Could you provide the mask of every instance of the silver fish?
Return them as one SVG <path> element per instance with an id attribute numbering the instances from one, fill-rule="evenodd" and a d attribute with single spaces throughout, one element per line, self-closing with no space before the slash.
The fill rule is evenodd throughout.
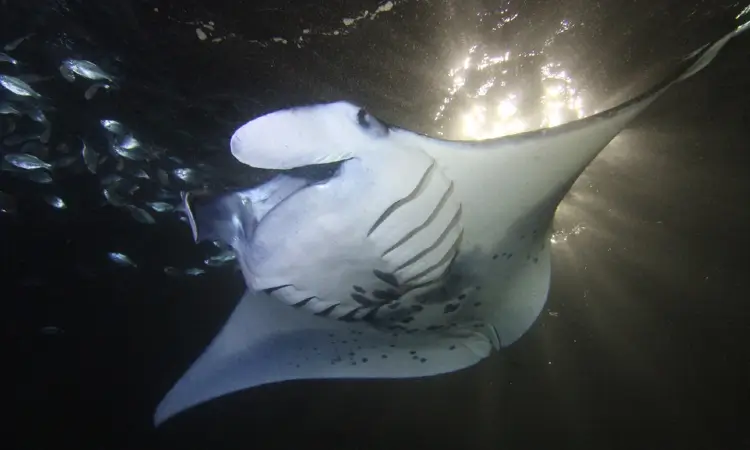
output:
<path id="1" fill-rule="evenodd" d="M 166 275 L 173 276 L 178 276 L 182 275 L 182 274 L 179 269 L 176 268 L 172 266 L 165 266 L 163 270 Z"/>
<path id="2" fill-rule="evenodd" d="M 21 111 L 16 107 L 13 104 L 4 102 L 0 104 L 0 115 L 14 115 L 18 116 L 22 115 Z"/>
<path id="3" fill-rule="evenodd" d="M 25 82 L 30 84 L 34 83 L 50 81 L 55 78 L 52 76 L 45 76 L 33 74 L 22 74 L 17 76 L 17 78 Z"/>
<path id="4" fill-rule="evenodd" d="M 105 186 L 115 186 L 120 183 L 123 179 L 122 177 L 116 174 L 108 174 L 100 179 L 100 183 Z"/>
<path id="5" fill-rule="evenodd" d="M 81 153 L 82 153 L 82 157 L 88 170 L 93 174 L 96 174 L 99 157 L 97 153 L 87 145 L 85 141 L 82 141 L 83 145 Z"/>
<path id="6" fill-rule="evenodd" d="M 204 264 L 210 267 L 218 267 L 223 265 L 236 259 L 236 253 L 232 250 L 227 250 L 217 255 L 211 256 L 204 261 Z"/>
<path id="7" fill-rule="evenodd" d="M 9 163 L 16 167 L 27 170 L 42 169 L 51 170 L 52 165 L 43 161 L 35 156 L 31 155 L 16 153 L 12 153 L 4 156 L 4 159 Z"/>
<path id="8" fill-rule="evenodd" d="M 39 169 L 40 170 L 33 170 L 25 172 L 27 178 L 31 181 L 42 184 L 48 184 L 53 182 L 51 175 L 47 171 Z"/>
<path id="9" fill-rule="evenodd" d="M 44 199 L 49 205 L 57 209 L 66 209 L 67 207 L 66 202 L 65 204 L 64 200 L 57 196 L 52 195 L 48 195 L 44 197 Z"/>
<path id="10" fill-rule="evenodd" d="M 118 155 L 133 161 L 145 161 L 149 159 L 148 153 L 141 147 L 136 147 L 129 149 L 127 149 L 118 145 L 113 145 L 112 150 Z"/>
<path id="11" fill-rule="evenodd" d="M 131 170 L 131 174 L 135 177 L 137 178 L 149 180 L 151 178 L 148 174 L 144 169 L 140 168 L 136 168 Z"/>
<path id="12" fill-rule="evenodd" d="M 169 184 L 169 177 L 166 171 L 160 168 L 158 169 L 157 170 L 157 177 L 160 183 L 164 186 L 168 186 Z"/>
<path id="13" fill-rule="evenodd" d="M 33 108 L 25 111 L 25 114 L 32 120 L 38 123 L 47 124 L 48 122 L 47 118 L 43 111 L 37 108 Z"/>
<path id="14" fill-rule="evenodd" d="M 25 143 L 21 146 L 19 152 L 39 157 L 41 159 L 46 159 L 49 155 L 49 148 L 45 145 L 37 141 L 32 140 Z"/>
<path id="15" fill-rule="evenodd" d="M 85 90 L 84 95 L 85 100 L 91 100 L 97 93 L 101 89 L 109 90 L 112 87 L 108 84 L 104 83 L 94 83 Z"/>
<path id="16" fill-rule="evenodd" d="M 156 191 L 155 197 L 159 200 L 166 201 L 176 201 L 180 199 L 180 195 L 173 192 L 171 192 L 162 188 L 161 188 Z"/>
<path id="17" fill-rule="evenodd" d="M 6 75 L 0 75 L 0 86 L 17 95 L 22 96 L 26 96 L 36 98 L 41 98 L 41 94 L 37 92 L 29 85 L 25 82 L 18 78 Z"/>
<path id="18" fill-rule="evenodd" d="M 0 191 L 0 213 L 13 214 L 17 213 L 17 203 L 14 197 L 8 194 L 4 193 Z"/>
<path id="19" fill-rule="evenodd" d="M 60 158 L 55 161 L 54 164 L 56 168 L 64 168 L 72 166 L 72 165 L 78 161 L 78 156 L 76 155 L 68 155 Z"/>
<path id="20" fill-rule="evenodd" d="M 137 263 L 133 262 L 131 258 L 124 254 L 119 252 L 109 252 L 107 255 L 110 260 L 119 265 L 125 267 L 137 267 Z"/>
<path id="21" fill-rule="evenodd" d="M 6 51 L 13 51 L 23 42 L 33 36 L 34 36 L 35 33 L 30 33 L 30 34 L 20 37 L 16 39 L 5 45 L 3 49 Z"/>
<path id="22" fill-rule="evenodd" d="M 158 202 L 148 202 L 147 205 L 152 209 L 155 211 L 160 213 L 173 211 L 174 210 L 174 206 L 168 203 L 164 202 L 160 202 L 156 201 Z"/>
<path id="23" fill-rule="evenodd" d="M 123 135 L 127 133 L 127 128 L 121 123 L 115 120 L 109 119 L 103 119 L 99 121 L 103 127 L 110 132 L 117 135 Z"/>
<path id="24" fill-rule="evenodd" d="M 200 174 L 195 170 L 191 168 L 178 168 L 173 170 L 173 174 L 178 178 L 183 181 L 187 183 L 193 184 L 198 183 L 200 178 Z"/>
<path id="25" fill-rule="evenodd" d="M 102 191 L 103 195 L 108 203 L 113 206 L 118 207 L 123 207 L 127 205 L 127 201 L 119 194 L 115 190 L 111 188 L 104 188 Z"/>
<path id="26" fill-rule="evenodd" d="M 18 64 L 18 61 L 14 58 L 4 53 L 0 53 L 0 62 L 7 62 L 11 64 L 16 65 Z"/>
<path id="27" fill-rule="evenodd" d="M 4 133 L 7 134 L 13 133 L 16 129 L 17 125 L 16 121 L 12 118 L 8 118 L 5 120 L 5 124 L 6 122 Z"/>
<path id="28" fill-rule="evenodd" d="M 38 134 L 13 134 L 3 139 L 3 144 L 7 146 L 15 146 L 33 139 L 37 139 L 39 138 Z"/>
<path id="29" fill-rule="evenodd" d="M 4 159 L 0 161 L 0 170 L 13 173 L 22 173 L 27 171 L 19 168 L 14 165 L 9 163 L 7 160 Z"/>
<path id="30" fill-rule="evenodd" d="M 155 224 L 155 219 L 149 213 L 142 209 L 138 207 L 131 205 L 126 205 L 125 207 L 130 213 L 133 218 L 137 221 L 144 224 Z"/>
<path id="31" fill-rule="evenodd" d="M 83 60 L 68 59 L 63 61 L 59 69 L 63 77 L 67 80 L 71 82 L 75 80 L 75 74 L 90 80 L 104 80 L 111 81 L 115 80 L 112 76 L 103 70 L 97 65 L 91 61 Z"/>
<path id="32" fill-rule="evenodd" d="M 121 139 L 117 141 L 117 145 L 125 149 L 131 150 L 135 148 L 140 146 L 140 142 L 134 138 L 132 134 L 128 134 Z"/>
<path id="33" fill-rule="evenodd" d="M 45 143 L 45 144 L 49 142 L 51 135 L 52 128 L 51 123 L 47 122 L 45 122 L 45 127 L 44 131 L 40 134 L 39 138 L 40 142 Z"/>
<path id="34" fill-rule="evenodd" d="M 185 275 L 192 276 L 196 276 L 201 275 L 205 273 L 205 270 L 198 268 L 189 268 L 184 270 Z"/>

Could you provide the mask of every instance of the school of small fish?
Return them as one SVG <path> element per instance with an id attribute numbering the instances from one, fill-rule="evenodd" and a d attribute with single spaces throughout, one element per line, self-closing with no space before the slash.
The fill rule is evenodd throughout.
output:
<path id="1" fill-rule="evenodd" d="M 165 149 L 139 136 L 137 132 L 113 117 L 101 117 L 93 128 L 100 130 L 94 135 L 72 136 L 52 127 L 57 111 L 52 105 L 54 99 L 45 95 L 44 85 L 36 83 L 56 78 L 82 90 L 84 99 L 91 102 L 100 91 L 118 92 L 120 88 L 116 67 L 105 70 L 97 62 L 85 59 L 67 58 L 59 63 L 59 73 L 51 76 L 28 73 L 25 65 L 14 52 L 27 41 L 35 39 L 36 34 L 27 34 L 3 46 L 0 60 L 0 177 L 10 177 L 30 183 L 29 192 L 40 190 L 38 200 L 58 211 L 75 210 L 76 202 L 59 193 L 57 182 L 74 177 L 96 177 L 101 193 L 101 206 L 122 210 L 123 218 L 149 227 L 176 215 L 184 223 L 179 193 L 181 189 L 208 187 L 211 182 L 211 168 L 203 164 L 190 165 L 176 156 L 169 156 Z M 135 269 L 155 269 L 169 276 L 197 276 L 205 274 L 207 270 L 232 264 L 235 259 L 233 251 L 216 244 L 217 253 L 206 257 L 203 267 L 180 268 L 173 266 L 153 268 L 135 261 L 123 252 L 103 250 L 103 255 L 116 267 Z M 0 192 L 0 215 L 15 216 L 19 215 L 18 200 L 8 192 Z"/>

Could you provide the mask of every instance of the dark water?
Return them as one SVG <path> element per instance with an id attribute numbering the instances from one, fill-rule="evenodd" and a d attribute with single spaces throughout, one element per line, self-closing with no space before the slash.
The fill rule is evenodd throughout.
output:
<path id="1" fill-rule="evenodd" d="M 99 180 L 78 163 L 50 185 L 35 184 L 6 171 L 0 172 L 0 190 L 17 198 L 18 213 L 1 215 L 5 359 L 8 448 L 297 448 L 304 446 L 350 449 L 380 448 L 652 448 L 749 449 L 750 350 L 747 263 L 750 186 L 749 146 L 750 34 L 736 38 L 704 72 L 672 89 L 618 136 L 580 178 L 556 214 L 551 295 L 542 317 L 518 343 L 469 370 L 428 379 L 391 381 L 304 381 L 261 387 L 203 405 L 153 430 L 151 419 L 155 405 L 214 335 L 245 287 L 231 264 L 192 278 L 165 276 L 163 266 L 198 267 L 215 248 L 193 245 L 189 230 L 176 213 L 156 214 L 155 225 L 139 224 L 123 209 L 104 205 Z M 0 73 L 51 76 L 31 84 L 56 108 L 46 113 L 53 126 L 50 147 L 82 137 L 102 143 L 101 118 L 115 118 L 191 168 L 203 161 L 225 180 L 265 176 L 237 166 L 226 145 L 236 127 L 264 112 L 293 105 L 344 99 L 368 106 L 377 116 L 410 129 L 451 138 L 481 138 L 486 130 L 462 126 L 461 118 L 479 101 L 464 92 L 503 74 L 479 70 L 480 57 L 461 69 L 473 46 L 476 53 L 527 55 L 505 63 L 508 84 L 532 99 L 549 86 L 539 67 L 552 62 L 568 79 L 562 93 L 569 101 L 581 92 L 582 115 L 611 106 L 652 84 L 682 56 L 730 31 L 746 4 L 728 1 L 501 2 L 401 1 L 372 18 L 355 19 L 383 5 L 377 1 L 320 2 L 0 1 L 0 44 L 34 32 L 11 53 L 23 67 L 0 66 Z M 85 99 L 86 80 L 66 83 L 57 72 L 61 60 L 71 58 L 90 59 L 117 77 L 119 88 Z M 507 122 L 507 133 L 576 119 L 576 110 L 558 116 L 518 104 L 523 123 Z M 137 269 L 117 267 L 105 255 L 112 251 L 124 252 L 139 264 Z M 66 210 L 55 210 L 41 199 L 46 194 L 57 194 L 67 202 Z M 172 177 L 166 190 L 177 192 L 186 187 Z M 441 117 L 437 113 L 447 97 L 452 98 Z M 464 82 L 453 95 L 458 75 Z M 208 34 L 201 41 L 195 28 Z"/>

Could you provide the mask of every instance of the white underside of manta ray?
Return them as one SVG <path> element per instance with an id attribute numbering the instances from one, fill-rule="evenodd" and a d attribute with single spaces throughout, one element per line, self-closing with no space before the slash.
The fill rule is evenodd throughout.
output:
<path id="1" fill-rule="evenodd" d="M 473 365 L 497 349 L 510 345 L 527 331 L 544 307 L 550 282 L 550 226 L 555 209 L 574 181 L 598 153 L 633 119 L 669 87 L 704 68 L 730 39 L 749 27 L 747 23 L 714 44 L 693 53 L 681 71 L 643 95 L 597 115 L 552 128 L 484 141 L 462 142 L 435 139 L 386 125 L 354 104 L 342 102 L 282 110 L 254 119 L 236 131 L 231 141 L 232 154 L 242 163 L 261 169 L 290 169 L 339 161 L 338 172 L 325 180 L 313 180 L 297 175 L 281 175 L 258 187 L 208 200 L 187 193 L 184 197 L 195 239 L 221 239 L 235 249 L 248 289 L 221 331 L 159 404 L 154 417 L 156 425 L 188 408 L 226 394 L 259 385 L 293 379 L 420 377 L 455 371 Z"/>

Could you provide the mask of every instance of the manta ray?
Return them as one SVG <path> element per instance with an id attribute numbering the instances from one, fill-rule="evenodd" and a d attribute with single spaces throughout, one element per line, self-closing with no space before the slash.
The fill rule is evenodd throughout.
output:
<path id="1" fill-rule="evenodd" d="M 387 124 L 363 108 L 345 101 L 280 110 L 257 118 L 239 128 L 230 140 L 231 153 L 240 162 L 253 167 L 280 171 L 276 177 L 257 187 L 211 196 L 183 192 L 183 204 L 195 240 L 221 240 L 233 248 L 248 288 L 219 333 L 158 405 L 154 418 L 156 426 L 186 409 L 230 393 L 260 385 L 296 379 L 377 378 L 423 377 L 456 371 L 473 365 L 519 339 L 540 315 L 548 294 L 551 272 L 549 239 L 554 211 L 575 180 L 607 144 L 632 120 L 674 84 L 686 79 L 708 65 L 729 40 L 748 28 L 750 22 L 685 58 L 679 71 L 645 93 L 604 112 L 560 126 L 482 141 L 450 141 L 433 138 Z M 304 176 L 304 168 L 336 163 L 335 173 L 324 178 Z"/>

